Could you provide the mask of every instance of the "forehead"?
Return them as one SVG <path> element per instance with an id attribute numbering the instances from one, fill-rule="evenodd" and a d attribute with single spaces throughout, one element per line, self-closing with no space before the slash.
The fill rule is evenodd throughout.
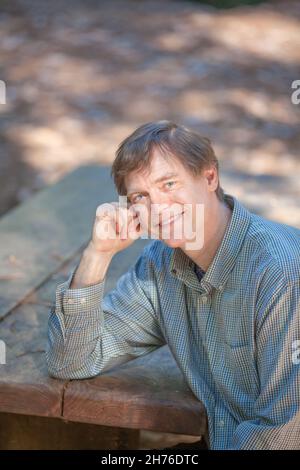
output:
<path id="1" fill-rule="evenodd" d="M 163 155 L 159 150 L 160 149 L 155 149 L 153 152 L 149 168 L 131 172 L 125 178 L 125 184 L 128 191 L 139 183 L 147 183 L 152 184 L 157 179 L 166 174 L 171 173 L 176 173 L 180 176 L 186 175 L 186 170 L 178 159 L 174 156 L 169 154 L 168 156 Z"/>

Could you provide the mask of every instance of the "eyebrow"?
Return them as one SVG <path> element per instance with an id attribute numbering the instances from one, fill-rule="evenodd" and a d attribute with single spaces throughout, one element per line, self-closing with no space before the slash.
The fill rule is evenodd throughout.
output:
<path id="1" fill-rule="evenodd" d="M 154 184 L 156 184 L 164 181 L 173 177 L 177 177 L 178 175 L 179 174 L 172 172 L 170 172 L 164 175 L 165 176 L 160 177 L 154 181 Z M 129 197 L 136 193 L 142 193 L 143 191 L 138 190 L 134 190 L 127 194 L 127 197 Z"/>

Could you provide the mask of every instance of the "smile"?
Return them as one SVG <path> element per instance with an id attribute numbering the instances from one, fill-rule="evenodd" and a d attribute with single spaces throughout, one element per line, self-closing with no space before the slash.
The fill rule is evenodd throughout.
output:
<path id="1" fill-rule="evenodd" d="M 159 224 L 160 227 L 168 225 L 172 223 L 177 220 L 183 215 L 184 211 L 183 212 L 173 216 L 171 218 L 164 222 Z"/>

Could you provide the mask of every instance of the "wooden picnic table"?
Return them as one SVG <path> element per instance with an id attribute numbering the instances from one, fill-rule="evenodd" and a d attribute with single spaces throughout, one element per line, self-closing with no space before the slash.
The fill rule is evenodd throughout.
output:
<path id="1" fill-rule="evenodd" d="M 110 176 L 110 168 L 101 166 L 88 166 L 76 169 L 59 182 L 41 191 L 23 204 L 12 210 L 0 219 L 0 340 L 6 351 L 6 364 L 0 364 L 0 449 L 134 449 L 138 447 L 139 429 L 194 435 L 203 435 L 206 429 L 206 413 L 203 405 L 189 389 L 168 347 L 164 346 L 151 353 L 114 368 L 94 378 L 82 380 L 58 380 L 48 376 L 45 357 L 49 308 L 54 304 L 56 286 L 65 280 L 73 267 L 78 264 L 82 250 L 89 239 L 96 208 L 100 203 L 118 200 Z M 108 271 L 105 288 L 105 292 L 113 288 L 119 276 L 133 264 L 147 240 L 138 240 L 131 247 L 115 256 Z"/>

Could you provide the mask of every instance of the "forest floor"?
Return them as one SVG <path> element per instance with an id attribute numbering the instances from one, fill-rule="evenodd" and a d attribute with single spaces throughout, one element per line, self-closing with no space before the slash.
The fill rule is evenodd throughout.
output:
<path id="1" fill-rule="evenodd" d="M 0 106 L 0 214 L 31 196 L 34 192 L 54 182 L 77 166 L 94 162 L 110 165 L 119 142 L 143 122 L 159 119 L 170 119 L 193 128 L 212 140 L 221 165 L 221 183 L 226 192 L 233 193 L 256 212 L 280 221 L 300 226 L 299 195 L 300 105 L 291 104 L 292 82 L 300 78 L 300 2 L 290 0 L 272 1 L 257 6 L 220 10 L 195 1 L 147 0 L 102 0 L 56 0 L 41 2 L 37 0 L 1 1 L 0 24 L 0 79 L 5 81 L 7 88 L 7 104 Z"/>

